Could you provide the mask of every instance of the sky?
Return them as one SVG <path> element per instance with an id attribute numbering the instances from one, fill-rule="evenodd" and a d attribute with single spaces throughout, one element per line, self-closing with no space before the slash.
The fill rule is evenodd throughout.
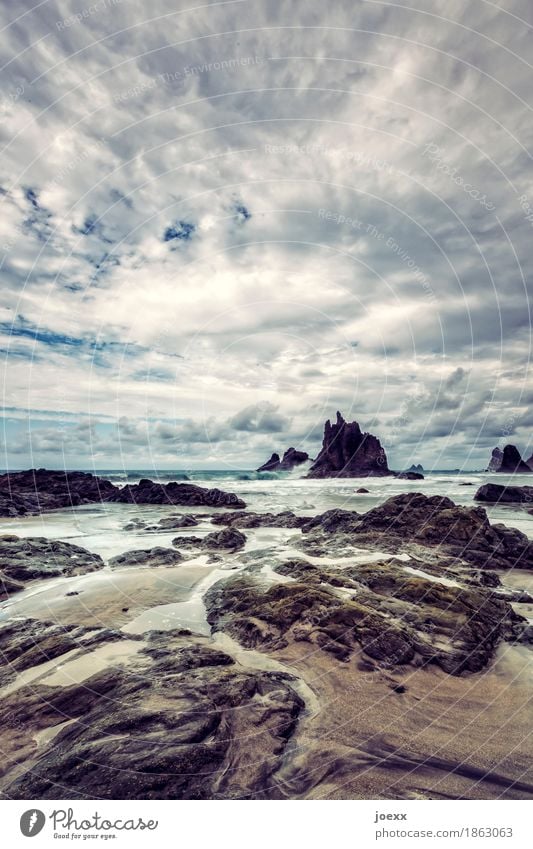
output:
<path id="1" fill-rule="evenodd" d="M 427 468 L 485 468 L 493 447 L 511 442 L 528 458 L 533 451 L 533 385 L 530 372 L 533 217 L 533 37 L 533 6 L 526 0 L 381 1 L 377 0 L 230 0 L 226 2 L 89 0 L 3 0 L 0 16 L 0 339 L 4 414 L 0 465 L 9 468 L 252 468 L 291 445 L 317 456 L 325 420 L 339 411 L 381 439 L 393 469 L 420 462 Z"/>

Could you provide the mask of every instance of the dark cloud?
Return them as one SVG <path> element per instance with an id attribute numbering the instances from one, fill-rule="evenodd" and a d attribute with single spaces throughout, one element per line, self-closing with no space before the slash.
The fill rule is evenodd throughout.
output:
<path id="1" fill-rule="evenodd" d="M 237 413 L 228 422 L 234 430 L 243 432 L 260 433 L 278 433 L 289 430 L 290 420 L 278 412 L 278 407 L 267 402 L 263 402 L 257 404 L 248 406 Z"/>

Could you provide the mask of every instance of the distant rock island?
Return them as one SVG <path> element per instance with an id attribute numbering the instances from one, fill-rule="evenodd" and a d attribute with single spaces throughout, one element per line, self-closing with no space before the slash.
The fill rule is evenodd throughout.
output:
<path id="1" fill-rule="evenodd" d="M 299 465 L 303 464 L 309 460 L 309 455 L 305 452 L 296 450 L 294 447 L 290 447 L 284 454 L 281 460 L 278 453 L 273 453 L 268 461 L 257 469 L 258 472 L 281 471 L 290 471 Z"/>
<path id="2" fill-rule="evenodd" d="M 329 419 L 325 425 L 322 448 L 306 477 L 311 478 L 321 478 L 338 477 L 342 478 L 372 476 L 386 476 L 394 474 L 389 470 L 386 454 L 378 438 L 369 433 L 362 432 L 359 424 L 355 421 L 347 423 L 338 411 L 336 421 L 333 425 Z"/>
<path id="3" fill-rule="evenodd" d="M 409 468 L 405 470 L 405 472 L 410 473 L 415 473 L 422 474 L 424 473 L 424 469 L 422 465 L 421 464 L 417 464 L 417 465 L 412 464 Z"/>
<path id="4" fill-rule="evenodd" d="M 503 452 L 499 447 L 493 448 L 491 459 L 487 471 L 496 473 L 515 474 L 531 473 L 533 470 L 531 463 L 533 457 L 527 462 L 523 460 L 521 455 L 516 446 L 509 444 L 504 447 Z"/>

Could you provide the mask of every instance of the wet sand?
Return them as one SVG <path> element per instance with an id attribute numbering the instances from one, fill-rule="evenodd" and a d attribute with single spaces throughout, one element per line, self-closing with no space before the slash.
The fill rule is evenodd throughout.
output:
<path id="1" fill-rule="evenodd" d="M 322 709 L 298 731 L 291 743 L 291 753 L 276 780 L 287 798 L 463 798 L 468 799 L 533 798 L 533 738 L 532 653 L 526 646 L 501 646 L 494 663 L 483 673 L 456 678 L 436 668 L 388 672 L 366 672 L 360 669 L 355 658 L 348 664 L 337 663 L 318 651 L 308 652 L 301 644 L 295 643 L 273 656 L 300 674 L 317 695 Z M 407 691 L 400 693 L 391 688 L 404 686 Z"/>
<path id="2" fill-rule="evenodd" d="M 170 567 L 146 568 L 139 567 L 114 569 L 108 568 L 79 577 L 56 579 L 36 582 L 25 590 L 12 596 L 9 602 L 2 604 L 0 610 L 0 621 L 15 617 L 26 617 L 63 624 L 75 624 L 119 628 L 128 624 L 144 611 L 159 605 L 186 601 L 195 585 L 209 574 L 213 567 L 202 563 L 191 562 Z M 78 595 L 66 595 L 74 592 Z"/>

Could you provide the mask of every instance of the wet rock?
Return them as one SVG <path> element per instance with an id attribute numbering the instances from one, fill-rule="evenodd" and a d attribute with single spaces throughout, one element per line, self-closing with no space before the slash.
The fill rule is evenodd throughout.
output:
<path id="1" fill-rule="evenodd" d="M 228 493 L 216 488 L 207 489 L 188 483 L 181 483 L 171 482 L 167 484 L 155 483 L 147 479 L 143 479 L 138 484 L 128 485 L 117 491 L 107 500 L 115 502 L 141 504 L 164 504 L 182 506 L 232 507 L 237 510 L 245 508 L 245 502 L 233 493 Z"/>
<path id="2" fill-rule="evenodd" d="M 257 469 L 258 472 L 279 471 L 291 471 L 296 467 L 308 461 L 310 456 L 305 452 L 299 451 L 291 446 L 284 454 L 281 460 L 279 454 L 273 453 L 267 462 Z"/>
<path id="3" fill-rule="evenodd" d="M 416 653 L 409 659 L 418 664 L 435 663 L 449 673 L 475 672 L 485 667 L 490 660 L 497 645 L 503 640 L 515 641 L 522 638 L 528 621 L 514 612 L 510 600 L 472 581 L 470 587 L 452 586 L 439 583 L 438 572 L 434 567 L 419 562 L 415 565 L 436 575 L 436 580 L 408 574 L 398 561 L 354 565 L 337 570 L 333 567 L 320 567 L 294 559 L 276 567 L 276 571 L 293 578 L 310 589 L 341 586 L 351 590 L 357 588 L 357 593 L 349 601 L 344 594 L 339 598 L 352 612 L 354 603 L 381 619 L 380 629 L 375 621 L 365 634 L 357 636 L 358 630 L 353 631 L 366 654 L 390 665 L 406 662 L 403 646 L 406 640 Z M 442 578 L 446 580 L 455 575 L 443 569 Z M 346 647 L 347 641 L 336 631 L 337 638 Z M 400 622 L 402 626 L 401 640 L 395 629 Z M 323 615 L 317 622 L 320 626 L 328 618 Z M 331 637 L 335 632 L 329 627 L 326 631 Z"/>
<path id="4" fill-rule="evenodd" d="M 127 531 L 131 531 L 142 530 L 146 528 L 146 521 L 139 519 L 134 519 L 123 526 L 123 530 Z"/>
<path id="5" fill-rule="evenodd" d="M 457 506 L 447 497 L 435 496 L 429 497 L 420 493 L 405 493 L 388 499 L 385 503 L 363 514 L 349 511 L 329 511 L 312 519 L 302 527 L 304 535 L 310 537 L 302 542 L 305 550 L 323 550 L 330 535 L 335 533 L 334 543 L 385 550 L 410 552 L 413 547 L 435 549 L 435 556 L 459 558 L 479 568 L 496 569 L 522 568 L 533 569 L 533 543 L 521 531 L 499 524 L 491 525 L 483 508 L 479 507 L 470 508 Z"/>
<path id="6" fill-rule="evenodd" d="M 35 732 L 72 719 L 44 748 L 30 770 L 7 772 L 1 784 L 4 799 L 57 798 L 58 787 L 67 787 L 70 799 L 175 799 L 261 798 L 271 785 L 273 773 L 280 767 L 287 742 L 293 734 L 304 703 L 291 687 L 290 676 L 274 673 L 245 671 L 236 667 L 230 656 L 200 644 L 184 644 L 179 632 L 149 635 L 148 651 L 141 653 L 126 667 L 109 667 L 80 684 L 62 688 L 34 684 L 7 695 L 0 704 L 0 726 L 5 739 L 16 740 L 16 752 L 12 752 L 11 765 L 16 765 L 22 751 L 31 749 Z"/>
<path id="7" fill-rule="evenodd" d="M 328 589 L 313 584 L 293 583 L 274 585 L 266 589 L 249 577 L 240 576 L 215 584 L 207 593 L 205 599 L 209 622 L 214 629 L 227 631 L 244 645 L 272 650 L 287 645 L 288 640 L 296 638 L 293 629 L 297 629 L 296 639 L 302 639 L 301 628 L 307 627 L 309 636 L 319 647 L 343 660 L 348 659 L 357 641 L 368 655 L 389 664 L 408 663 L 414 656 L 414 649 L 405 631 L 396 623 L 386 622 L 370 608 L 355 601 L 344 600 Z"/>
<path id="8" fill-rule="evenodd" d="M 150 549 L 128 551 L 112 558 L 109 562 L 110 568 L 131 567 L 143 566 L 148 567 L 173 566 L 183 562 L 183 556 L 180 552 L 173 549 L 162 547 L 154 547 Z"/>
<path id="9" fill-rule="evenodd" d="M 236 529 L 232 527 L 213 532 L 203 537 L 176 537 L 171 544 L 185 548 L 193 548 L 203 550 L 219 550 L 235 551 L 243 548 L 246 542 L 246 536 Z"/>
<path id="10" fill-rule="evenodd" d="M 238 512 L 220 514 L 212 518 L 212 523 L 216 525 L 229 525 L 236 528 L 276 527 L 283 528 L 299 528 L 309 520 L 305 517 L 299 517 L 290 511 L 285 511 L 278 514 L 268 513 Z"/>
<path id="11" fill-rule="evenodd" d="M 164 530 L 168 530 L 176 528 L 191 527 L 197 526 L 199 522 L 193 515 L 180 515 L 165 517 L 159 520 L 158 527 Z"/>
<path id="12" fill-rule="evenodd" d="M 481 486 L 474 495 L 474 500 L 482 502 L 493 503 L 533 503 L 533 486 L 507 486 L 489 483 Z"/>
<path id="13" fill-rule="evenodd" d="M 338 508 L 334 508 L 307 520 L 302 526 L 303 533 L 308 533 L 314 529 L 318 529 L 331 534 L 340 531 L 344 533 L 351 531 L 356 531 L 360 526 L 361 514 L 355 511 L 349 511 Z"/>
<path id="14" fill-rule="evenodd" d="M 23 619 L 0 624 L 0 672 L 5 676 L 7 672 L 13 678 L 17 673 L 54 659 L 75 649 L 86 650 L 102 643 L 126 639 L 126 635 L 119 631 L 97 627 L 90 628 L 77 625 L 68 625 L 30 619 Z"/>
<path id="15" fill-rule="evenodd" d="M 395 478 L 399 479 L 410 480 L 424 480 L 424 475 L 418 472 L 405 471 L 407 472 L 402 472 L 395 475 Z"/>
<path id="16" fill-rule="evenodd" d="M 104 568 L 104 563 L 99 556 L 78 546 L 63 542 L 39 537 L 23 538 L 13 535 L 0 536 L 0 576 L 4 595 L 21 588 L 26 581 L 55 577 L 67 577 L 83 574 Z"/>
<path id="17" fill-rule="evenodd" d="M 111 482 L 84 472 L 53 471 L 44 469 L 32 469 L 27 471 L 8 473 L 0 475 L 0 516 L 19 516 L 29 514 L 38 514 L 51 510 L 78 506 L 82 504 L 105 502 L 118 490 Z"/>
<path id="18" fill-rule="evenodd" d="M 369 490 L 363 487 L 361 487 L 356 490 L 356 493 L 360 494 L 364 494 L 369 493 Z"/>
<path id="19" fill-rule="evenodd" d="M 150 534 L 162 533 L 166 531 L 189 527 L 196 527 L 199 523 L 195 517 L 191 515 L 180 515 L 178 516 L 171 516 L 161 518 L 156 525 L 149 525 L 144 528 L 144 532 Z"/>
<path id="20" fill-rule="evenodd" d="M 392 474 L 389 469 L 385 452 L 379 440 L 371 434 L 362 432 L 357 422 L 347 423 L 338 411 L 336 423 L 332 424 L 328 419 L 325 425 L 322 449 L 306 477 L 312 478 L 382 476 Z"/>

